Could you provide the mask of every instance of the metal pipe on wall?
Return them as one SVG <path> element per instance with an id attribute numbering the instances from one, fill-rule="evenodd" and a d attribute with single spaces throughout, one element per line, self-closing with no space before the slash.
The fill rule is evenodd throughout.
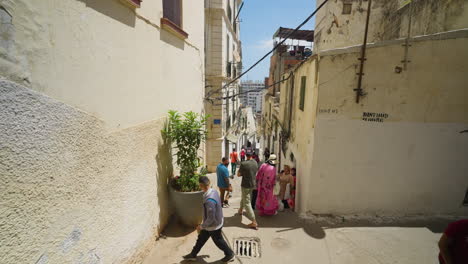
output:
<path id="1" fill-rule="evenodd" d="M 360 97 L 364 95 L 363 91 L 362 90 L 362 78 L 364 74 L 364 63 L 366 59 L 366 52 L 367 44 L 368 32 L 369 24 L 371 9 L 372 0 L 368 0 L 368 7 L 366 20 L 365 31 L 364 39 L 363 44 L 361 50 L 361 57 L 359 58 L 360 62 L 360 70 L 358 74 L 358 87 L 353 91 L 356 91 L 356 103 L 359 103 L 360 99 Z"/>

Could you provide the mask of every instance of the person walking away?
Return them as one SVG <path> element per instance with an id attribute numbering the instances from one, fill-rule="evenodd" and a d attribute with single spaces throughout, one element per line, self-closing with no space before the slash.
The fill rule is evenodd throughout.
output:
<path id="1" fill-rule="evenodd" d="M 468 219 L 464 219 L 449 224 L 442 236 L 438 244 L 440 250 L 439 259 L 439 263 L 444 264 L 463 264 L 468 263 Z"/>
<path id="2" fill-rule="evenodd" d="M 252 155 L 252 159 L 256 161 L 258 165 L 260 162 L 259 157 L 258 156 L 255 151 L 254 151 Z"/>
<path id="3" fill-rule="evenodd" d="M 231 164 L 231 175 L 235 175 L 237 166 L 238 158 L 238 153 L 237 153 L 235 148 L 233 148 L 233 152 L 230 154 Z"/>
<path id="4" fill-rule="evenodd" d="M 291 171 L 291 175 L 293 176 L 293 180 L 294 184 L 293 185 L 290 189 L 291 195 L 290 193 L 290 197 L 288 200 L 289 207 L 294 211 L 295 205 L 295 200 L 297 184 L 296 177 L 296 168 L 292 168 Z"/>
<path id="5" fill-rule="evenodd" d="M 278 203 L 277 199 L 274 194 L 273 190 L 276 183 L 276 154 L 271 154 L 266 162 L 260 168 L 256 175 L 258 195 L 256 201 L 256 208 L 261 216 L 268 215 L 276 215 L 278 208 Z"/>
<path id="6" fill-rule="evenodd" d="M 270 155 L 270 151 L 269 148 L 265 148 L 264 153 L 264 160 L 265 162 L 269 160 Z"/>
<path id="7" fill-rule="evenodd" d="M 242 177 L 241 187 L 242 191 L 241 201 L 239 211 L 238 209 L 238 214 L 241 215 L 243 214 L 243 210 L 245 209 L 247 218 L 252 221 L 248 226 L 249 227 L 254 229 L 258 229 L 258 226 L 253 209 L 251 205 L 251 198 L 252 192 L 256 185 L 256 174 L 258 170 L 258 165 L 256 161 L 252 159 L 252 152 L 246 152 L 247 160 L 241 163 L 237 176 Z"/>
<path id="8" fill-rule="evenodd" d="M 290 207 L 288 201 L 290 197 L 290 191 L 294 186 L 294 179 L 292 175 L 291 174 L 291 170 L 290 166 L 286 165 L 284 167 L 284 172 L 280 174 L 279 178 L 280 188 L 279 199 L 283 204 L 285 209 L 291 208 Z M 288 187 L 287 189 L 288 185 L 289 183 L 289 189 Z"/>
<path id="9" fill-rule="evenodd" d="M 217 167 L 216 174 L 217 172 L 217 183 L 220 193 L 220 198 L 222 202 L 222 206 L 225 207 L 229 207 L 229 203 L 228 201 L 230 197 L 228 192 L 232 192 L 232 185 L 230 184 L 228 167 L 229 163 L 229 159 L 227 157 L 223 157 L 221 162 Z"/>
<path id="10" fill-rule="evenodd" d="M 240 153 L 241 158 L 241 162 L 246 160 L 245 159 L 246 154 L 245 156 L 246 153 L 244 148 L 243 147 Z"/>
<path id="11" fill-rule="evenodd" d="M 210 187 L 210 182 L 209 178 L 205 176 L 201 176 L 199 179 L 199 184 L 200 188 L 203 192 L 203 223 L 197 227 L 198 235 L 197 241 L 190 254 L 183 256 L 184 259 L 190 261 L 197 261 L 197 255 L 210 237 L 218 248 L 224 252 L 225 256 L 220 262 L 227 263 L 233 261 L 235 256 L 234 253 L 227 244 L 222 235 L 222 229 L 224 221 L 220 198 L 218 193 Z"/>

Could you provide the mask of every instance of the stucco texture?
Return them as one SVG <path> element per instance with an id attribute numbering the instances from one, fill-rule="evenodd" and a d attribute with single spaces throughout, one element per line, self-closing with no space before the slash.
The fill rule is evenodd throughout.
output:
<path id="1" fill-rule="evenodd" d="M 81 111 L 27 88 L 5 80 L 0 80 L 0 173 L 2 181 L 0 188 L 0 263 L 120 263 L 137 261 L 147 247 L 153 245 L 159 229 L 167 222 L 169 210 L 167 202 L 167 178 L 171 171 L 171 162 L 167 146 L 161 136 L 164 119 L 151 121 L 116 132 L 109 132 L 102 121 Z"/>
<path id="2" fill-rule="evenodd" d="M 468 208 L 461 205 L 468 186 L 467 170 L 468 133 L 462 133 L 468 128 L 467 57 L 468 34 L 465 29 L 412 38 L 408 54 L 407 70 L 403 70 L 403 61 L 405 57 L 404 40 L 396 40 L 368 45 L 362 87 L 366 94 L 356 103 L 357 74 L 359 67 L 360 46 L 328 51 L 310 59 L 294 70 L 296 87 L 294 92 L 292 132 L 281 163 L 296 165 L 298 178 L 298 191 L 297 200 L 298 210 L 301 214 L 372 215 L 385 215 L 402 217 L 418 215 L 429 216 L 442 215 L 455 217 L 468 215 Z M 298 109 L 300 76 L 307 76 L 307 81 L 304 112 Z M 287 84 L 282 84 L 281 113 L 289 105 L 284 94 L 289 92 Z M 296 163 L 289 161 L 291 152 L 296 157 Z M 376 116 L 365 116 L 369 113 Z"/>
<path id="3" fill-rule="evenodd" d="M 129 0 L 43 0 L 39 1 L 21 0 L 0 0 L 0 4 L 11 16 L 13 28 L 5 35 L 8 39 L 8 50 L 6 43 L 0 42 L 0 77 L 15 81 L 48 95 L 60 101 L 85 111 L 105 121 L 105 125 L 113 129 L 120 129 L 134 126 L 155 118 L 165 116 L 168 109 L 200 112 L 203 107 L 202 98 L 204 91 L 204 10 L 203 1 L 183 1 L 183 29 L 190 35 L 184 40 L 161 28 L 160 20 L 163 15 L 162 1 L 142 1 L 141 8 L 133 9 L 122 3 Z"/>
<path id="4" fill-rule="evenodd" d="M 468 2 L 465 0 L 412 0 L 410 4 L 401 8 L 401 0 L 374 0 L 372 2 L 368 33 L 368 43 L 372 43 L 377 42 L 408 37 L 408 28 L 410 24 L 410 36 L 427 35 L 446 31 L 462 29 L 468 27 Z M 356 0 L 348 0 L 344 1 L 329 1 L 318 13 L 316 19 L 314 47 L 315 54 L 327 50 L 351 46 L 362 44 L 364 36 L 367 15 L 368 1 Z M 344 3 L 351 4 L 351 10 L 350 14 L 344 14 Z M 317 0 L 317 5 L 323 3 L 324 0 Z M 411 25 L 409 22 L 411 16 Z"/>

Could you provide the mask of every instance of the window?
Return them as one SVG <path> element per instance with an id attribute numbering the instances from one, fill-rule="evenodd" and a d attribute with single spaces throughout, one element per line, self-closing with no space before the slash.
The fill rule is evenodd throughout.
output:
<path id="1" fill-rule="evenodd" d="M 352 8 L 352 3 L 346 2 L 344 2 L 343 5 L 343 9 L 342 14 L 351 14 Z"/>
<path id="2" fill-rule="evenodd" d="M 300 96 L 299 109 L 303 111 L 304 111 L 305 98 L 306 86 L 306 76 L 302 76 L 301 79 Z"/>
<path id="3" fill-rule="evenodd" d="M 227 77 L 231 77 L 231 71 L 230 54 L 229 50 L 230 44 L 230 40 L 229 35 L 226 35 L 226 73 Z"/>
<path id="4" fill-rule="evenodd" d="M 163 0 L 163 17 L 169 20 L 179 27 L 182 27 L 182 4 L 181 0 Z"/>
<path id="5" fill-rule="evenodd" d="M 234 1 L 234 7 L 232 17 L 233 17 L 232 22 L 233 28 L 235 33 L 237 34 L 237 30 L 236 15 L 236 1 Z"/>
<path id="6" fill-rule="evenodd" d="M 163 0 L 163 18 L 161 18 L 161 27 L 173 33 L 183 39 L 187 39 L 188 35 L 182 28 L 183 24 L 182 17 L 182 0 Z"/>
<path id="7" fill-rule="evenodd" d="M 231 0 L 228 0 L 227 3 L 227 15 L 230 21 L 232 21 L 232 15 L 231 4 Z"/>

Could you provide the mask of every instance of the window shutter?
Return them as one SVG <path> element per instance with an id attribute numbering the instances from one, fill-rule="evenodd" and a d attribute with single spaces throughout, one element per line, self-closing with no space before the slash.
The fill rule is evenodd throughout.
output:
<path id="1" fill-rule="evenodd" d="M 306 76 L 302 76 L 301 79 L 300 97 L 299 109 L 303 111 L 304 111 L 305 100 L 306 84 Z"/>
<path id="2" fill-rule="evenodd" d="M 168 19 L 175 24 L 180 27 L 182 27 L 182 4 L 181 0 L 163 0 L 163 16 Z"/>

